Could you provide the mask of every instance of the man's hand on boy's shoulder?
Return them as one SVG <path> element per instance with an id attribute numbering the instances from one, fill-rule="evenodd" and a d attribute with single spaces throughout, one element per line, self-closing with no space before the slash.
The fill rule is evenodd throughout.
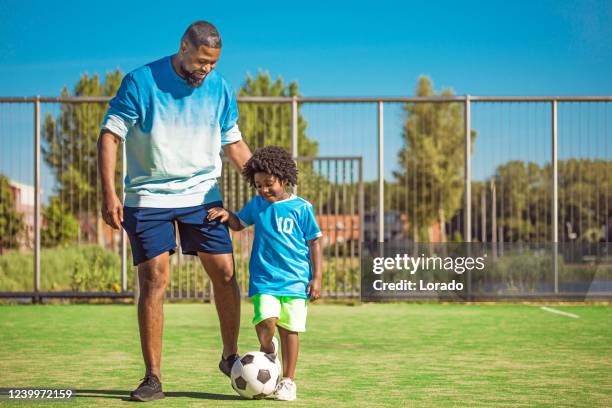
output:
<path id="1" fill-rule="evenodd" d="M 207 219 L 210 221 L 215 220 L 213 219 L 219 218 L 222 223 L 228 221 L 229 217 L 229 212 L 223 208 L 219 207 L 215 207 L 208 210 L 208 214 Z"/>
<path id="2" fill-rule="evenodd" d="M 313 278 L 309 283 L 307 287 L 307 293 L 310 297 L 310 300 L 313 301 L 317 300 L 320 296 L 322 283 L 320 278 Z"/>

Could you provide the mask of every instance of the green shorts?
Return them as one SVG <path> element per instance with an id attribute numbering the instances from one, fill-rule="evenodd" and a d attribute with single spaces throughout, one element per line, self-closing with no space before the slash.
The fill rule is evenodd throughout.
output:
<path id="1" fill-rule="evenodd" d="M 279 296 L 263 294 L 257 294 L 252 297 L 254 308 L 254 313 L 253 324 L 256 325 L 266 319 L 275 317 L 278 318 L 277 325 L 290 331 L 299 332 L 306 332 L 306 323 L 308 299 L 289 296 Z"/>

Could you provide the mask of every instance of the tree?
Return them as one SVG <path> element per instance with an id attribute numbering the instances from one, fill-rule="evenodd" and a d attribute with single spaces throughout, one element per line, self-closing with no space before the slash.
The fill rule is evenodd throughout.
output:
<path id="1" fill-rule="evenodd" d="M 612 224 L 612 180 L 610 176 L 612 172 L 612 160 L 573 159 L 559 161 L 559 237 L 561 241 L 574 239 L 585 242 L 610 241 L 610 231 Z M 551 165 L 547 164 L 543 170 L 550 179 L 552 172 Z M 569 237 L 571 228 L 571 233 L 575 234 L 575 238 Z"/>
<path id="2" fill-rule="evenodd" d="M 240 108 L 240 126 L 245 140 L 252 149 L 269 145 L 276 145 L 291 149 L 291 105 L 287 103 L 241 103 Z M 260 71 L 255 79 L 248 74 L 245 82 L 239 90 L 238 96 L 259 96 L 286 97 L 299 96 L 297 81 L 286 85 L 280 76 L 275 81 L 271 80 L 269 73 Z M 307 123 L 298 107 L 298 156 L 315 156 L 318 151 L 318 142 L 310 139 L 306 134 Z"/>
<path id="3" fill-rule="evenodd" d="M 65 204 L 60 201 L 59 196 L 51 197 L 49 206 L 45 207 L 43 211 L 43 216 L 46 224 L 41 231 L 42 246 L 49 247 L 67 244 L 73 242 L 77 238 L 79 230 L 78 222 L 69 211 Z"/>
<path id="4" fill-rule="evenodd" d="M 102 244 L 102 219 L 100 215 L 101 196 L 99 192 L 97 170 L 97 148 L 96 143 L 107 107 L 106 103 L 65 103 L 61 105 L 59 114 L 55 119 L 50 113 L 45 116 L 43 155 L 46 162 L 53 170 L 58 184 L 57 191 L 60 200 L 67 211 L 77 217 L 87 217 L 93 215 L 97 220 L 96 237 L 86 236 L 87 240 L 97 239 L 98 243 Z M 90 76 L 83 74 L 72 91 L 74 96 L 111 96 L 115 94 L 124 74 L 118 69 L 107 74 L 103 84 L 97 74 Z M 117 189 L 121 188 L 120 166 L 117 166 L 115 181 Z M 61 96 L 70 96 L 66 87 L 61 92 Z"/>
<path id="5" fill-rule="evenodd" d="M 404 146 L 398 154 L 400 170 L 394 172 L 394 176 L 403 188 L 404 201 L 402 211 L 407 211 L 413 232 L 413 239 L 418 240 L 425 236 L 431 225 L 438 221 L 442 227 L 460 208 L 464 189 L 463 173 L 465 136 L 464 131 L 463 106 L 459 103 L 445 103 L 408 103 L 403 107 L 407 117 L 402 134 Z M 423 76 L 417 80 L 416 96 L 425 97 L 436 95 L 430 78 Z M 445 89 L 438 95 L 443 96 L 454 96 L 453 90 Z M 472 130 L 471 134 L 472 146 L 476 136 L 476 131 Z M 442 241 L 446 240 L 444 228 L 442 228 Z"/>
<path id="6" fill-rule="evenodd" d="M 547 196 L 547 191 L 552 179 L 547 179 L 542 170 L 536 163 L 513 160 L 497 167 L 493 178 L 496 188 L 497 218 L 497 227 L 503 227 L 503 235 L 497 238 L 506 242 L 535 242 L 541 240 L 545 240 L 551 236 L 548 229 L 543 227 L 542 223 L 546 223 L 550 215 L 550 200 Z M 488 196 L 486 202 L 490 202 Z"/>
<path id="7" fill-rule="evenodd" d="M 291 105 L 287 103 L 262 103 L 246 102 L 240 104 L 240 114 L 239 125 L 245 141 L 252 150 L 269 145 L 275 145 L 283 147 L 290 151 L 291 147 L 291 128 L 292 118 Z M 273 81 L 268 72 L 259 72 L 255 78 L 247 75 L 245 82 L 238 91 L 238 96 L 255 96 L 286 97 L 299 96 L 297 81 L 285 84 L 281 76 Z M 299 177 L 298 182 L 300 195 L 307 199 L 317 192 L 312 190 L 314 185 L 319 186 L 328 182 L 317 175 L 311 162 L 298 163 L 299 169 Z M 306 133 L 307 123 L 301 111 L 302 107 L 298 106 L 298 156 L 316 156 L 318 152 L 318 142 L 309 138 Z M 240 181 L 232 183 L 234 187 L 231 194 L 242 198 L 232 202 L 237 206 L 241 206 L 250 195 L 250 187 Z"/>
<path id="8" fill-rule="evenodd" d="M 493 177 L 488 181 L 495 185 L 496 214 L 497 218 L 496 224 L 502 233 L 497 235 L 497 240 L 507 242 L 547 242 L 551 240 L 552 206 L 552 169 L 549 162 L 541 168 L 537 163 L 514 160 L 498 166 Z M 572 159 L 558 161 L 559 169 L 559 238 L 561 242 L 575 240 L 586 242 L 598 242 L 606 239 L 606 228 L 612 219 L 612 186 L 608 176 L 611 162 L 604 160 Z M 473 183 L 473 214 L 472 218 L 473 230 L 478 230 L 480 222 L 478 198 L 481 191 L 477 183 Z M 491 206 L 492 194 L 490 189 L 485 189 L 487 206 Z M 487 240 L 491 239 L 490 225 L 487 229 Z M 487 207 L 488 220 L 490 220 L 490 211 Z"/>
<path id="9" fill-rule="evenodd" d="M 15 207 L 15 199 L 12 193 L 8 177 L 0 174 L 0 250 L 19 247 L 19 240 L 23 231 L 24 227 L 23 215 L 18 212 Z"/>

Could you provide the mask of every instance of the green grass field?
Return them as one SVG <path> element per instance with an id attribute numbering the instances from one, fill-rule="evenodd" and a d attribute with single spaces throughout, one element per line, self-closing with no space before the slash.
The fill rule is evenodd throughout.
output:
<path id="1" fill-rule="evenodd" d="M 316 304 L 309 309 L 309 331 L 302 336 L 302 346 L 297 376 L 298 400 L 290 406 L 376 407 L 384 406 L 453 407 L 493 406 L 516 407 L 527 406 L 612 407 L 612 307 L 588 305 L 552 307 L 580 316 L 573 318 L 546 312 L 537 305 L 508 304 L 486 305 L 446 304 L 367 304 L 355 306 Z M 38 387 L 71 388 L 78 393 L 69 406 L 127 406 L 126 396 L 138 383 L 143 371 L 134 305 L 47 305 L 43 306 L 0 306 L 0 388 Z M 216 368 L 220 351 L 218 324 L 214 307 L 207 304 L 167 304 L 166 311 L 163 363 L 163 383 L 167 398 L 149 406 L 279 406 L 282 402 L 241 400 L 232 390 L 227 379 Z M 240 347 L 243 352 L 257 348 L 254 331 L 249 322 L 252 312 L 250 304 L 244 303 Z M 15 406 L 32 403 L 9 401 L 3 396 L 0 405 Z"/>

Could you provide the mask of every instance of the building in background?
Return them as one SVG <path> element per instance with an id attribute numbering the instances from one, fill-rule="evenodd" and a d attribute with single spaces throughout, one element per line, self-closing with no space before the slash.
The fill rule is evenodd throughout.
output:
<path id="1" fill-rule="evenodd" d="M 328 246 L 348 244 L 359 245 L 359 240 L 360 226 L 359 215 L 341 214 L 320 214 L 315 217 L 323 235 L 322 238 L 324 247 Z"/>
<path id="2" fill-rule="evenodd" d="M 35 190 L 33 186 L 9 180 L 9 184 L 14 202 L 13 203 L 15 210 L 23 215 L 24 229 L 22 234 L 19 239 L 19 247 L 23 249 L 31 249 L 33 248 L 35 228 L 34 220 L 35 216 Z"/>

